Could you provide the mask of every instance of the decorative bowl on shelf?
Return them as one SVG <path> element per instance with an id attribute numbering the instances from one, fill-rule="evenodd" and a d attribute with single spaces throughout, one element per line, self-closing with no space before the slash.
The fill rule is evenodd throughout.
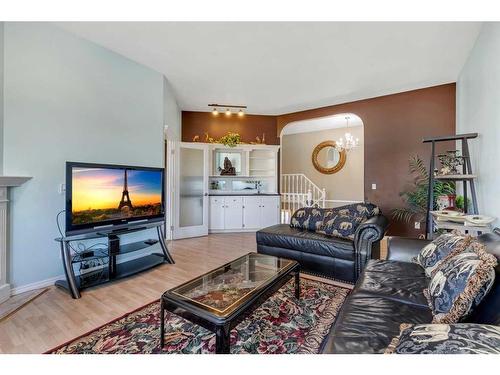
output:
<path id="1" fill-rule="evenodd" d="M 466 215 L 461 212 L 449 210 L 440 210 L 436 211 L 431 211 L 431 213 L 437 221 L 447 221 L 459 223 L 464 223 Z"/>
<path id="2" fill-rule="evenodd" d="M 483 215 L 465 215 L 465 220 L 470 224 L 477 226 L 487 226 L 496 220 L 496 219 L 497 218 Z"/>

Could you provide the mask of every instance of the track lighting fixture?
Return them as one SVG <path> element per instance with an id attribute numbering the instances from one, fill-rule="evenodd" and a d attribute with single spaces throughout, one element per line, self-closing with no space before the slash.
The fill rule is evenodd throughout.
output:
<path id="1" fill-rule="evenodd" d="M 238 109 L 237 113 L 239 117 L 243 117 L 245 114 L 244 110 L 248 107 L 241 105 L 240 105 L 218 104 L 208 104 L 208 106 L 213 108 L 211 113 L 215 116 L 219 114 L 217 108 L 226 108 L 225 112 L 224 110 L 225 115 L 229 117 L 232 113 L 231 109 Z"/>

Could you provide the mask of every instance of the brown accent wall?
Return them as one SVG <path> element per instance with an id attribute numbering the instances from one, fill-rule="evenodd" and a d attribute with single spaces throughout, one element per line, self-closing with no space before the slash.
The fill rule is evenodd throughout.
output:
<path id="1" fill-rule="evenodd" d="M 399 195 L 410 180 L 408 170 L 408 159 L 410 155 L 418 154 L 428 163 L 430 151 L 430 145 L 421 143 L 423 137 L 455 134 L 455 93 L 456 85 L 452 83 L 433 87 L 321 108 L 277 116 L 277 135 L 288 124 L 295 121 L 328 116 L 347 112 L 357 114 L 364 123 L 365 199 L 379 205 L 384 213 L 389 215 L 392 209 L 404 205 Z M 391 221 L 389 234 L 395 235 L 416 236 L 424 231 L 424 227 L 419 231 L 413 229 L 413 222 L 409 225 Z M 443 149 L 455 148 L 453 144 L 443 145 Z M 377 190 L 371 190 L 372 183 L 377 183 Z"/>
<path id="2" fill-rule="evenodd" d="M 234 115 L 228 118 L 222 113 L 215 117 L 209 112 L 182 112 L 182 141 L 191 141 L 194 135 L 200 135 L 202 142 L 204 138 L 204 132 L 208 131 L 211 137 L 217 138 L 231 131 L 241 133 L 244 142 L 254 141 L 256 136 L 261 137 L 265 132 L 267 144 L 279 144 L 279 135 L 284 126 L 295 121 L 328 116 L 347 112 L 357 114 L 364 122 L 364 189 L 365 199 L 379 205 L 388 217 L 392 209 L 404 205 L 399 195 L 410 180 L 408 169 L 408 158 L 414 154 L 418 154 L 428 163 L 430 151 L 430 145 L 421 143 L 423 137 L 455 134 L 455 83 L 454 83 L 321 108 L 276 116 L 250 115 L 240 118 Z M 413 229 L 413 223 L 409 224 L 391 222 L 389 234 L 415 237 L 424 232 L 424 227 L 419 231 Z M 441 150 L 454 148 L 454 144 L 442 145 Z M 377 190 L 371 190 L 372 183 L 377 183 Z"/>
<path id="3" fill-rule="evenodd" d="M 195 135 L 200 135 L 200 141 L 204 141 L 205 137 L 205 132 L 209 133 L 210 137 L 216 139 L 230 132 L 235 132 L 240 134 L 243 142 L 254 142 L 257 136 L 261 138 L 265 133 L 265 138 L 266 144 L 275 145 L 279 144 L 279 139 L 276 134 L 276 116 L 258 115 L 247 115 L 240 117 L 235 114 L 228 116 L 220 112 L 216 117 L 210 112 L 200 112 L 182 111 L 182 141 L 192 141 Z"/>

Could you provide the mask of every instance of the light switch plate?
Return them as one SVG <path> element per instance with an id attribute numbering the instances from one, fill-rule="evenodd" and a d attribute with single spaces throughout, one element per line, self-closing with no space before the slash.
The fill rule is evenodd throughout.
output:
<path id="1" fill-rule="evenodd" d="M 372 183 L 372 190 L 376 190 L 377 188 L 377 187 L 376 183 Z"/>
<path id="2" fill-rule="evenodd" d="M 416 229 L 420 229 L 421 227 L 420 222 L 415 222 L 414 225 L 415 230 Z"/>
<path id="3" fill-rule="evenodd" d="M 66 190 L 66 185 L 64 183 L 60 183 L 62 184 L 59 184 L 58 190 L 59 194 L 65 194 Z"/>

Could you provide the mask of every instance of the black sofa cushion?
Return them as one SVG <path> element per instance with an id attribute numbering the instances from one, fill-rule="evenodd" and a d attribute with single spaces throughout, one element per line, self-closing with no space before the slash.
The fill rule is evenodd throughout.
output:
<path id="1" fill-rule="evenodd" d="M 319 255 L 294 249 L 289 249 L 258 244 L 257 249 L 258 253 L 270 255 L 283 258 L 297 260 L 300 264 L 301 272 L 304 272 L 315 275 L 343 281 L 344 282 L 352 282 L 354 279 L 354 273 L 355 265 L 354 261 L 341 259 L 329 256 Z"/>
<path id="2" fill-rule="evenodd" d="M 258 244 L 263 244 L 270 247 L 299 250 L 302 252 L 352 261 L 354 260 L 354 245 L 352 241 L 343 239 L 335 238 L 311 231 L 293 228 L 286 224 L 279 224 L 259 230 L 256 234 L 256 239 Z"/>
<path id="3" fill-rule="evenodd" d="M 322 351 L 326 353 L 383 353 L 393 338 L 399 334 L 400 323 L 430 323 L 432 319 L 432 314 L 422 291 L 427 287 L 428 280 L 422 267 L 416 264 L 381 260 L 371 260 L 367 264 L 354 289 L 344 304 L 332 330 L 325 342 Z"/>
<path id="4" fill-rule="evenodd" d="M 382 261 L 370 260 L 367 265 L 354 289 L 355 292 L 368 293 L 401 302 L 418 306 L 424 308 L 428 308 L 428 302 L 423 292 L 428 284 L 428 280 L 423 269 L 419 265 L 411 263 L 404 263 L 393 261 Z"/>
<path id="5" fill-rule="evenodd" d="M 322 353 L 347 354 L 370 353 L 383 353 L 390 343 L 392 339 L 398 335 L 401 322 L 417 324 L 428 323 L 433 319 L 429 308 L 406 303 L 393 299 L 371 293 L 357 292 L 350 295 L 344 304 L 333 328 L 323 344 Z"/>

